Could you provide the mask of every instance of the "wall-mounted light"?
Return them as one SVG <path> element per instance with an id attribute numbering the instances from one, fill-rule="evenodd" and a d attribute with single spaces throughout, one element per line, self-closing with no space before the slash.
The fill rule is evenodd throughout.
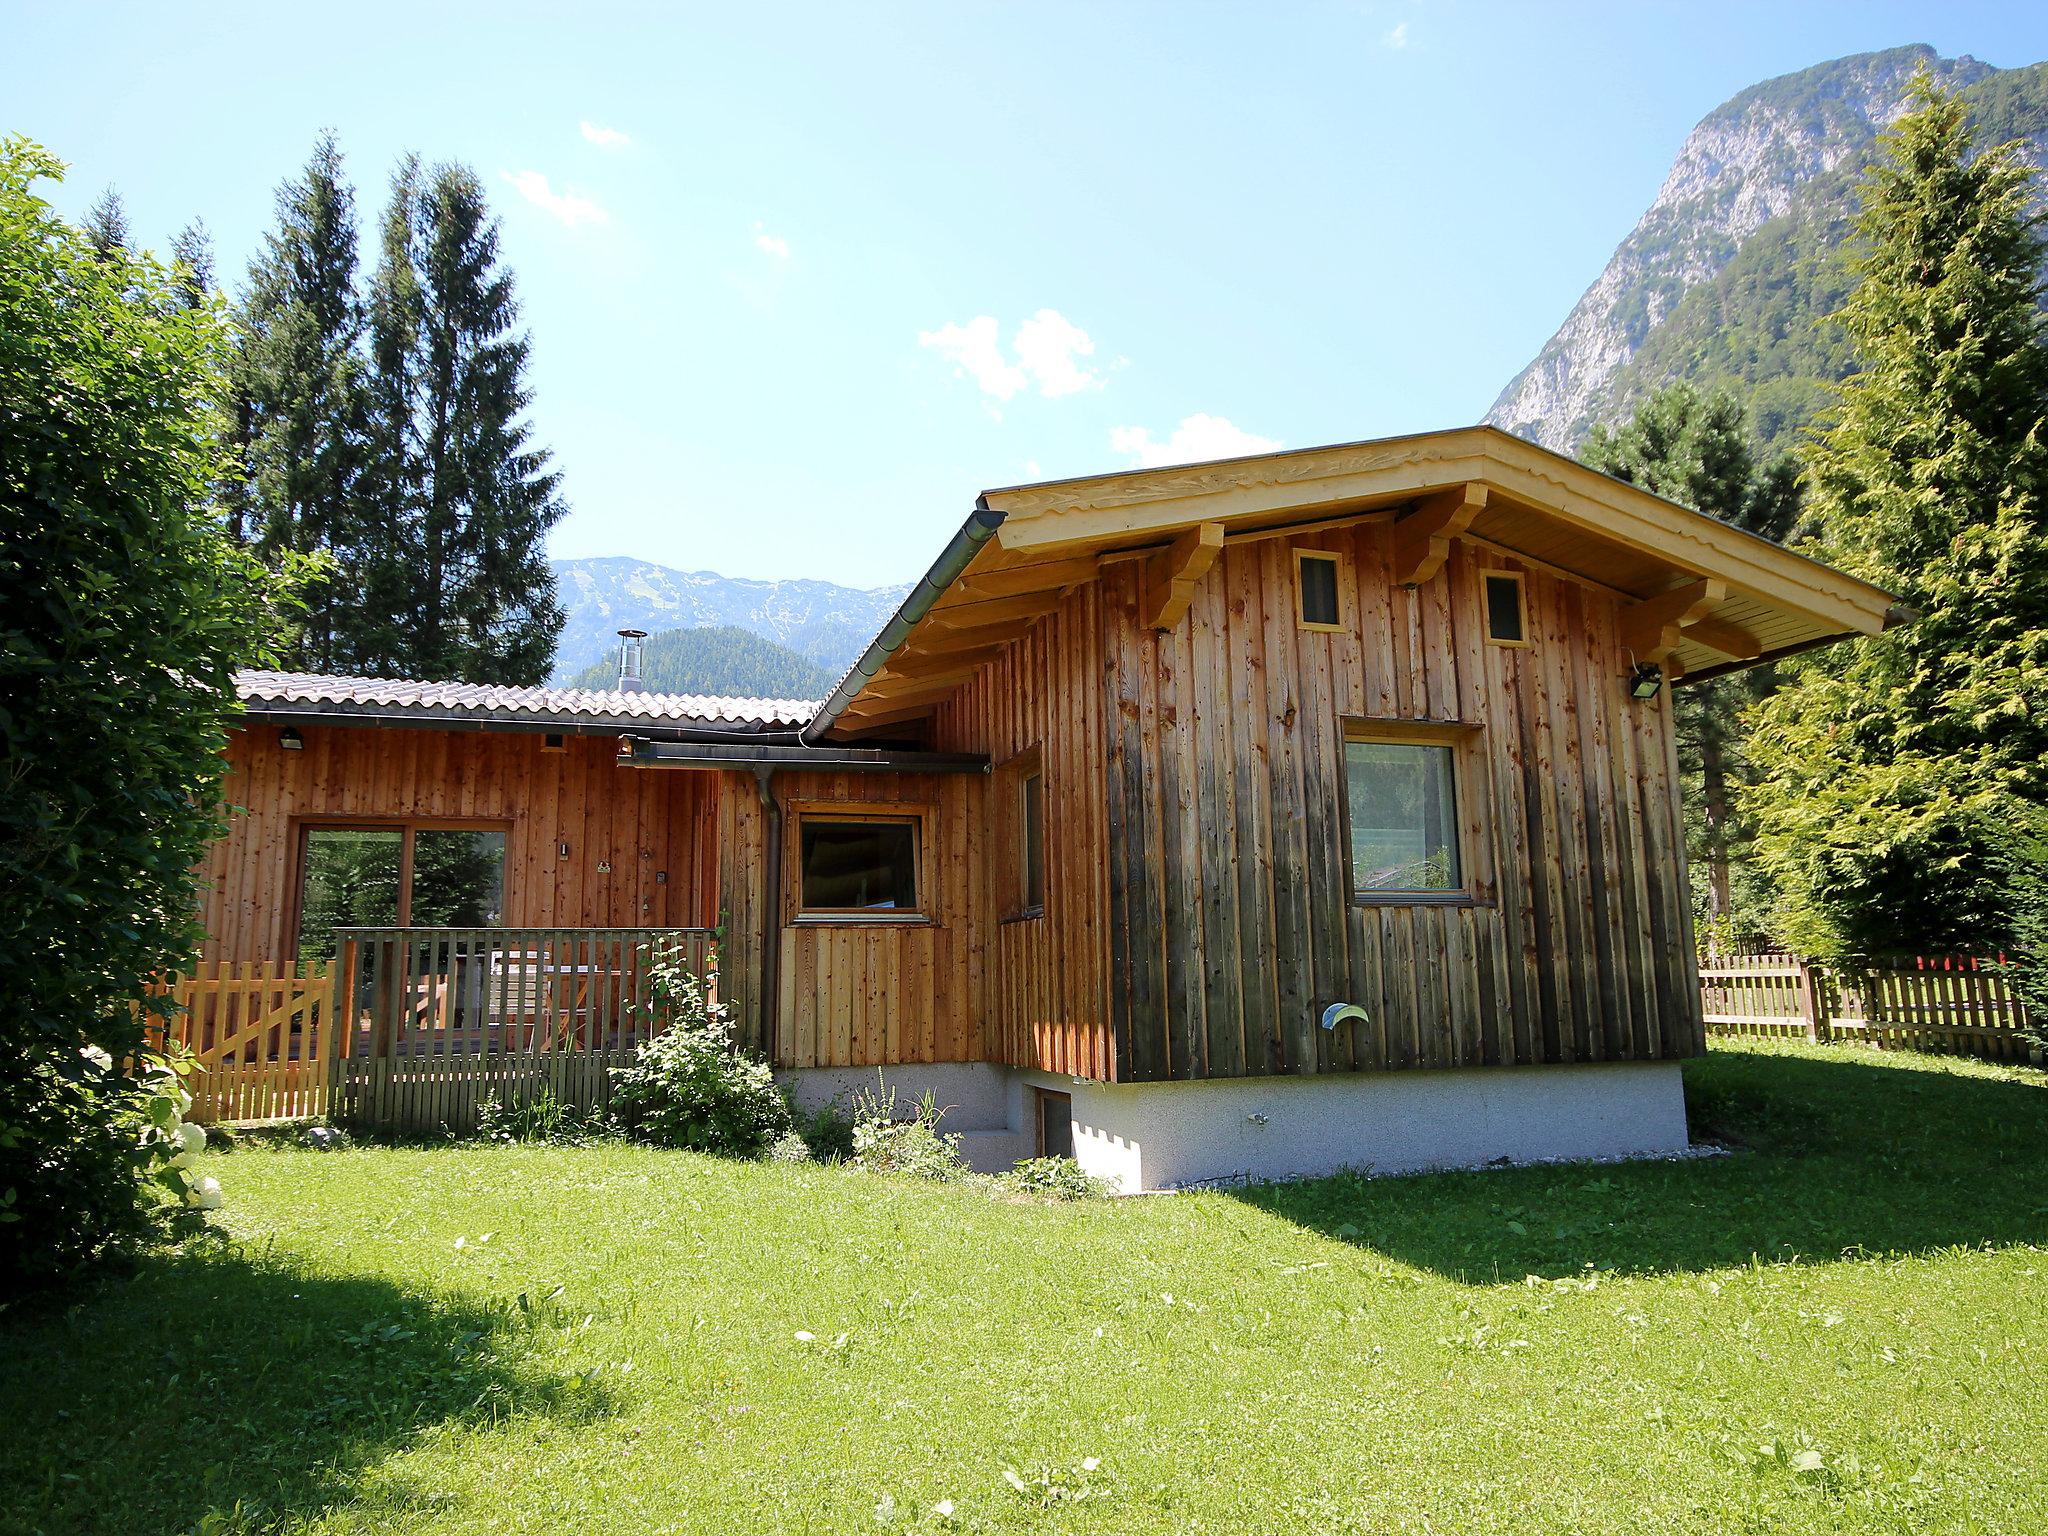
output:
<path id="1" fill-rule="evenodd" d="M 566 841 L 561 841 L 558 846 L 558 850 L 559 858 L 563 860 L 569 859 L 571 855 L 571 851 L 570 844 Z"/>
<path id="2" fill-rule="evenodd" d="M 1652 662 L 1645 662 L 1635 666 L 1628 680 L 1629 692 L 1633 698 L 1644 700 L 1655 698 L 1663 686 L 1664 678 L 1661 666 Z"/>
<path id="3" fill-rule="evenodd" d="M 279 745 L 283 750 L 294 751 L 302 750 L 304 743 L 300 732 L 294 727 L 288 727 L 281 729 L 279 737 Z"/>

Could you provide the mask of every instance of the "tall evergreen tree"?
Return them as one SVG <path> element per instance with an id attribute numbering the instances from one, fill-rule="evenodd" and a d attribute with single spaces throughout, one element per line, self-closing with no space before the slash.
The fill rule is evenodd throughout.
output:
<path id="1" fill-rule="evenodd" d="M 1743 406 L 1726 394 L 1705 396 L 1683 383 L 1669 386 L 1643 403 L 1619 431 L 1596 426 L 1581 456 L 1588 465 L 1666 498 L 1779 542 L 1791 535 L 1801 507 L 1797 465 L 1786 455 L 1760 462 Z M 1724 937 L 1754 937 L 1764 903 L 1748 853 L 1755 828 L 1739 809 L 1737 792 L 1752 776 L 1742 744 L 1741 711 L 1769 693 L 1775 684 L 1773 668 L 1759 667 L 1674 690 L 1674 722 L 1685 789 L 1688 851 L 1695 873 L 1695 908 L 1705 928 Z"/>
<path id="2" fill-rule="evenodd" d="M 343 178 L 342 156 L 332 134 L 322 136 L 301 178 L 282 185 L 277 195 L 277 226 L 252 268 L 238 315 L 240 342 L 234 368 L 237 437 L 246 472 L 229 509 L 240 534 L 264 554 L 329 555 L 328 576 L 308 597 L 305 624 L 290 659 L 311 670 L 357 671 L 365 656 L 359 635 L 361 600 L 348 572 L 368 514 L 361 500 L 366 434 L 362 309 L 356 292 L 357 246 L 353 193 Z"/>
<path id="3" fill-rule="evenodd" d="M 202 308 L 209 300 L 214 290 L 215 274 L 214 251 L 210 234 L 203 221 L 195 219 L 176 235 L 172 242 L 173 270 L 173 291 L 178 302 L 188 309 Z"/>
<path id="4" fill-rule="evenodd" d="M 1990 949 L 2021 942 L 2029 893 L 2042 889 L 2039 831 L 2048 791 L 2048 357 L 2037 300 L 2042 249 L 2028 202 L 2026 169 L 2011 145 L 1975 155 L 1961 104 L 1922 83 L 1864 185 L 1858 282 L 1840 316 L 1862 359 L 1827 429 L 1811 444 L 1812 501 L 1824 559 L 1897 593 L 1920 617 L 1884 635 L 1804 660 L 1789 685 L 1757 710 L 1750 746 L 1762 776 L 1749 802 L 1758 818 L 1760 854 L 1781 887 L 1785 936 L 1807 950 L 1849 956 L 1907 948 Z"/>
<path id="5" fill-rule="evenodd" d="M 124 202 L 117 190 L 108 187 L 89 209 L 80 227 L 93 253 L 104 260 L 129 253 L 131 243 L 131 233 Z"/>
<path id="6" fill-rule="evenodd" d="M 367 603 L 381 625 L 373 646 L 380 665 L 402 675 L 535 685 L 547 676 L 563 618 L 542 546 L 546 532 L 566 512 L 545 450 L 533 446 L 523 415 L 531 399 L 524 381 L 531 343 L 518 330 L 512 276 L 500 265 L 498 228 L 474 172 L 455 165 L 423 170 L 415 157 L 403 163 L 394 181 L 370 304 L 377 524 L 365 561 Z"/>

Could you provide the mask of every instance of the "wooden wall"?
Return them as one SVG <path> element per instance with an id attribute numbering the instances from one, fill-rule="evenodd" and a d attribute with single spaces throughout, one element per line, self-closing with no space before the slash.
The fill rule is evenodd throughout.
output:
<path id="1" fill-rule="evenodd" d="M 564 751 L 545 752 L 540 734 L 305 726 L 301 751 L 282 750 L 277 728 L 256 724 L 231 735 L 226 799 L 237 808 L 207 861 L 203 918 L 208 936 L 202 959 L 269 962 L 289 957 L 297 897 L 300 830 L 308 823 L 417 819 L 503 823 L 507 826 L 506 925 L 709 926 L 716 920 L 718 775 L 619 768 L 613 738 L 570 736 Z"/>
<path id="2" fill-rule="evenodd" d="M 1104 744 L 1103 636 L 1100 591 L 1093 583 L 1067 595 L 1060 606 L 948 701 L 934 720 L 933 743 L 938 750 L 983 753 L 996 765 L 1037 747 L 1043 776 L 1044 915 L 1004 919 L 1003 860 L 985 860 L 976 911 L 990 933 L 986 1004 L 989 1060 L 1104 1079 L 1115 1069 L 1109 1022 L 1108 874 Z M 989 831 L 996 837 L 1014 837 L 1014 786 L 1000 770 L 990 784 Z"/>
<path id="3" fill-rule="evenodd" d="M 1461 542 L 1440 574 L 1416 591 L 1391 584 L 1387 524 L 1367 523 L 1313 537 L 1228 544 L 1180 625 L 1163 636 L 1142 623 L 1142 565 L 1106 567 L 1108 896 L 1117 1078 L 1137 1080 L 1340 1070 L 1682 1057 L 1702 1050 L 1668 699 L 1629 701 L 1612 597 L 1540 571 L 1526 572 L 1530 645 L 1517 649 L 1484 643 L 1480 571 L 1516 563 Z M 1344 716 L 1458 720 L 1481 728 L 1458 792 L 1476 899 L 1461 905 L 1354 905 L 1341 810 Z M 1303 631 L 1295 624 L 1294 548 L 1325 548 L 1343 557 L 1344 631 Z M 1318 1028 L 1321 1008 L 1337 1000 L 1363 1003 L 1375 1024 Z"/>
<path id="4" fill-rule="evenodd" d="M 773 780 L 773 793 L 784 810 L 783 858 L 771 890 L 763 884 L 767 821 L 752 777 L 727 773 L 719 836 L 726 851 L 721 901 L 728 923 L 726 987 L 750 1041 L 772 1037 L 777 1066 L 856 1067 L 985 1060 L 982 1029 L 988 925 L 978 916 L 987 850 L 983 824 L 986 778 L 976 775 L 780 773 Z M 809 920 L 796 916 L 796 842 L 790 805 L 894 805 L 930 808 L 921 860 L 923 922 Z M 766 921 L 779 923 L 778 994 L 772 1026 L 766 1033 L 752 979 L 759 977 Z"/>

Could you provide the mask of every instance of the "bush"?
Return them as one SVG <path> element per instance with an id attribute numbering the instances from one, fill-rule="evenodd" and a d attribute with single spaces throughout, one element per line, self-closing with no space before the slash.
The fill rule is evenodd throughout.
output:
<path id="1" fill-rule="evenodd" d="M 659 1033 L 640 1047 L 633 1065 L 613 1070 L 612 1115 L 624 1132 L 650 1144 L 734 1156 L 757 1156 L 794 1128 L 791 1113 L 766 1063 L 740 1054 L 733 1043 L 734 1029 L 730 1010 L 715 1000 L 716 956 L 701 979 L 688 969 L 677 949 L 658 954 L 649 972 L 650 1016 Z"/>
<path id="2" fill-rule="evenodd" d="M 550 1089 L 544 1086 L 523 1101 L 510 1101 L 495 1093 L 478 1105 L 478 1135 L 482 1140 L 506 1143 L 533 1142 L 579 1145 L 588 1140 L 596 1128 L 580 1110 L 557 1100 Z"/>
<path id="3" fill-rule="evenodd" d="M 160 1073 L 133 1075 L 112 1064 L 143 1060 L 136 1008 L 152 975 L 183 967 L 197 947 L 195 871 L 219 832 L 226 728 L 238 712 L 233 671 L 256 664 L 276 628 L 279 584 L 232 542 L 211 500 L 224 468 L 219 446 L 223 333 L 212 304 L 193 305 L 171 272 L 115 249 L 100 255 L 35 190 L 62 172 L 54 157 L 21 139 L 0 139 L 0 591 L 0 952 L 8 958 L 0 1023 L 0 1247 L 0 1290 L 64 1281 L 81 1266 L 132 1249 L 156 1226 L 162 1141 L 140 1129 L 161 1091 Z"/>
<path id="4" fill-rule="evenodd" d="M 939 1106 L 929 1089 L 906 1114 L 900 1113 L 896 1092 L 878 1079 L 877 1090 L 857 1093 L 852 1105 L 852 1164 L 868 1171 L 938 1180 L 956 1180 L 969 1172 L 959 1154 L 960 1136 L 940 1132 L 939 1125 L 947 1111 Z"/>
<path id="5" fill-rule="evenodd" d="M 1040 1157 L 1019 1160 L 1010 1172 L 997 1176 L 995 1182 L 1004 1192 L 1058 1202 L 1105 1197 L 1111 1188 L 1107 1182 L 1085 1173 L 1073 1159 L 1061 1157 Z"/>
<path id="6" fill-rule="evenodd" d="M 827 1162 L 845 1162 L 852 1158 L 854 1150 L 854 1122 L 836 1099 L 810 1113 L 796 1111 L 797 1131 L 815 1160 Z"/>

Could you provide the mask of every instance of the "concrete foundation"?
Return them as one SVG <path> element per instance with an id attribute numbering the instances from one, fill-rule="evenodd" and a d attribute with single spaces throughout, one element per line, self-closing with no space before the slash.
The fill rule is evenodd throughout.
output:
<path id="1" fill-rule="evenodd" d="M 1131 1193 L 1237 1178 L 1276 1179 L 1319 1176 L 1350 1167 L 1384 1173 L 1479 1165 L 1502 1158 L 1524 1162 L 1669 1154 L 1686 1148 L 1687 1132 L 1680 1067 L 1664 1062 L 1356 1074 L 1130 1085 L 1104 1084 L 980 1063 L 911 1065 L 887 1069 L 883 1076 L 906 1107 L 929 1087 L 948 1112 L 943 1128 L 961 1133 L 963 1153 L 978 1171 L 1000 1171 L 1037 1152 L 1036 1087 L 1071 1095 L 1075 1158 L 1085 1170 Z M 876 1082 L 874 1071 L 810 1069 L 783 1074 L 785 1084 L 798 1104 L 811 1108 Z"/>

